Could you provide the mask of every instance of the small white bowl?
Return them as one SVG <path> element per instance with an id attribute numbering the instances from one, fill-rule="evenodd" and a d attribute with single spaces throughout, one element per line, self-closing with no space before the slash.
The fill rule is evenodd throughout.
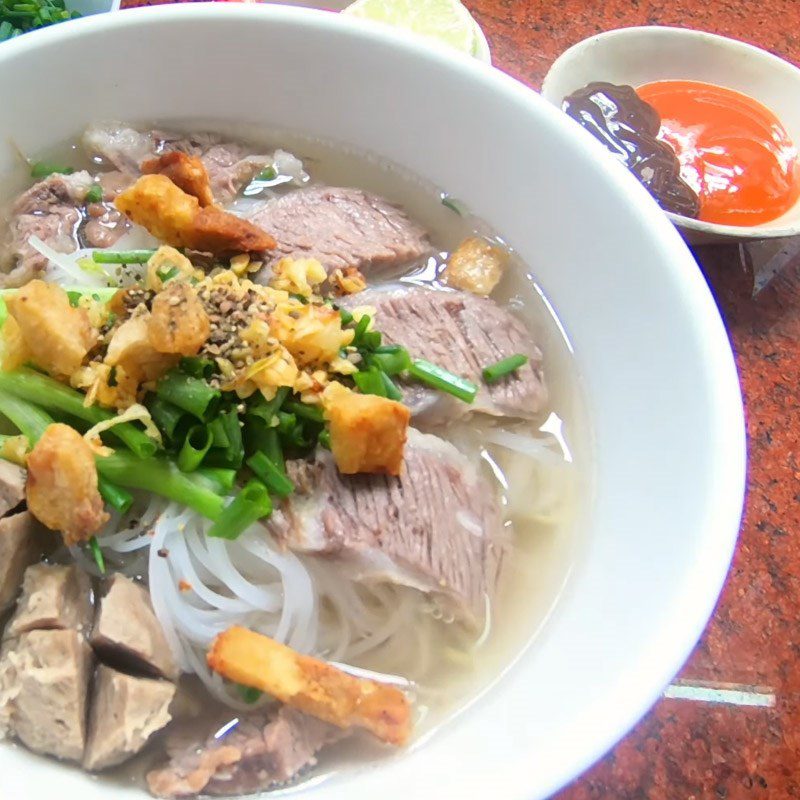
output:
<path id="1" fill-rule="evenodd" d="M 677 79 L 704 81 L 739 91 L 762 103 L 778 116 L 795 144 L 800 146 L 800 69 L 762 49 L 728 38 L 699 31 L 670 27 L 650 26 L 613 30 L 583 40 L 566 51 L 553 63 L 543 83 L 542 94 L 548 101 L 560 107 L 565 96 L 593 81 L 601 81 L 638 86 L 651 81 Z M 722 225 L 701 221 L 666 212 L 691 243 L 756 240 L 800 234 L 800 200 L 792 208 L 775 220 L 752 227 Z"/>

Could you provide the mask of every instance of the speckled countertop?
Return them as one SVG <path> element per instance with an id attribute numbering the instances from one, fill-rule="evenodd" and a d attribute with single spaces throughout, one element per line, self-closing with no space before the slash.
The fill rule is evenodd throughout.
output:
<path id="1" fill-rule="evenodd" d="M 619 745 L 587 773 L 558 795 L 556 800 L 787 800 L 800 797 L 800 594 L 800 257 L 753 299 L 753 276 L 735 245 L 701 248 L 695 251 L 722 312 L 733 343 L 745 397 L 749 453 L 748 497 L 743 525 L 732 568 L 714 616 L 689 661 L 660 702 Z M 553 60 L 569 46 L 590 35 L 618 27 L 652 24 L 692 27 L 744 39 L 800 64 L 800 0 L 465 0 L 488 36 L 496 66 L 537 89 Z M 123 6 L 148 4 L 165 0 L 123 0 Z"/>

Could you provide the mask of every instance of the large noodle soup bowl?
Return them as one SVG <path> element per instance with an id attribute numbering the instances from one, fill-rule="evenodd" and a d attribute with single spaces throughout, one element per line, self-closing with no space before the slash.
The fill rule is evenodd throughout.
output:
<path id="1" fill-rule="evenodd" d="M 303 8 L 199 5 L 120 12 L 53 27 L 0 45 L 0 174 L 10 173 L 18 156 L 12 142 L 31 154 L 76 137 L 89 122 L 103 120 L 178 122 L 193 119 L 228 127 L 232 121 L 324 137 L 401 165 L 451 193 L 499 232 L 529 266 L 558 313 L 574 353 L 590 424 L 591 476 L 580 516 L 581 542 L 568 580 L 542 629 L 495 682 L 446 723 L 407 751 L 299 788 L 301 795 L 364 800 L 439 796 L 515 800 L 547 797 L 591 764 L 644 714 L 686 659 L 710 615 L 725 576 L 737 534 L 743 495 L 745 456 L 741 397 L 727 336 L 703 278 L 677 233 L 637 181 L 547 102 L 512 79 L 471 59 L 449 54 L 372 25 Z M 0 795 L 5 798 L 52 798 L 91 800 L 142 796 L 138 787 L 92 777 L 9 745 L 0 748 Z M 524 607 L 507 624 L 525 625 Z"/>

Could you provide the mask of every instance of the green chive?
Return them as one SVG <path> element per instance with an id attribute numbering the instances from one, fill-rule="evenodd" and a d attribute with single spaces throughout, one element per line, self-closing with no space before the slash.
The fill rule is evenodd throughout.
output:
<path id="1" fill-rule="evenodd" d="M 225 429 L 225 425 L 223 421 L 220 417 L 217 417 L 208 424 L 208 428 L 213 440 L 212 446 L 216 448 L 226 448 L 229 446 L 230 442 Z"/>
<path id="2" fill-rule="evenodd" d="M 342 327 L 346 326 L 352 323 L 354 318 L 352 314 L 348 310 L 344 309 L 339 309 L 341 319 L 341 323 Z"/>
<path id="3" fill-rule="evenodd" d="M 437 390 L 450 394 L 467 403 L 472 403 L 477 393 L 477 387 L 474 383 L 430 362 L 420 359 L 416 359 L 412 363 L 408 373 L 415 379 Z"/>
<path id="4" fill-rule="evenodd" d="M 178 426 L 186 416 L 185 412 L 176 406 L 159 397 L 154 397 L 149 404 L 149 408 L 152 418 L 163 435 L 170 439 L 175 439 Z"/>
<path id="5" fill-rule="evenodd" d="M 264 483 L 271 492 L 281 497 L 285 497 L 291 494 L 294 489 L 294 485 L 284 472 L 263 452 L 257 452 L 250 457 L 246 463 L 257 477 L 264 482 Z"/>
<path id="6" fill-rule="evenodd" d="M 146 263 L 156 251 L 154 250 L 105 251 L 96 250 L 92 252 L 92 258 L 95 263 L 106 264 L 119 264 Z"/>
<path id="7" fill-rule="evenodd" d="M 52 174 L 72 174 L 74 171 L 72 167 L 68 167 L 45 162 L 35 162 L 31 167 L 31 177 L 38 179 L 42 179 L 47 177 Z"/>
<path id="8" fill-rule="evenodd" d="M 177 461 L 178 467 L 184 472 L 192 472 L 199 467 L 212 445 L 213 437 L 207 426 L 197 425 L 190 429 L 178 454 Z"/>
<path id="9" fill-rule="evenodd" d="M 81 296 L 82 296 L 80 292 L 76 291 L 67 291 L 67 294 L 70 305 L 74 308 L 78 307 Z"/>
<path id="10" fill-rule="evenodd" d="M 104 501 L 117 511 L 123 514 L 127 513 L 131 508 L 134 499 L 132 494 L 125 489 L 117 485 L 100 474 L 98 477 L 98 487 L 100 494 Z"/>
<path id="11" fill-rule="evenodd" d="M 274 180 L 277 176 L 277 172 L 274 167 L 270 165 L 257 174 L 256 180 L 265 181 L 270 181 Z"/>
<path id="12" fill-rule="evenodd" d="M 179 365 L 179 369 L 183 372 L 193 377 L 197 378 L 210 379 L 214 373 L 216 366 L 214 360 L 207 358 L 194 356 L 181 358 Z"/>
<path id="13" fill-rule="evenodd" d="M 322 408 L 318 406 L 303 403 L 295 401 L 288 401 L 284 403 L 283 407 L 287 412 L 295 414 L 295 416 L 304 418 L 314 422 L 322 424 L 324 420 Z"/>
<path id="14" fill-rule="evenodd" d="M 84 199 L 85 205 L 102 202 L 103 198 L 103 188 L 98 184 L 94 184 L 88 191 Z"/>
<path id="15" fill-rule="evenodd" d="M 161 280 L 162 284 L 165 284 L 180 274 L 180 270 L 176 266 L 172 266 L 167 269 L 163 268 L 156 271 L 157 277 Z"/>
<path id="16" fill-rule="evenodd" d="M 256 521 L 272 513 L 272 504 L 266 487 L 258 481 L 253 480 L 248 483 L 221 513 L 208 532 L 207 536 L 232 540 L 237 538 Z"/>
<path id="17" fill-rule="evenodd" d="M 406 371 L 411 367 L 411 359 L 406 349 L 396 345 L 388 345 L 377 347 L 374 352 L 367 356 L 368 365 L 376 366 L 389 376 L 393 376 Z"/>
<path id="18" fill-rule="evenodd" d="M 201 421 L 205 421 L 213 416 L 221 397 L 221 392 L 213 388 L 204 380 L 187 375 L 174 369 L 164 375 L 158 382 L 156 388 L 156 393 L 158 397 L 178 407 L 191 414 Z"/>
<path id="19" fill-rule="evenodd" d="M 379 370 L 379 374 L 382 380 L 386 397 L 397 402 L 402 402 L 403 398 L 402 393 L 386 372 Z"/>
<path id="20" fill-rule="evenodd" d="M 89 546 L 96 564 L 101 574 L 105 574 L 106 570 L 104 558 L 103 554 L 96 537 L 92 536 L 89 540 Z"/>
<path id="21" fill-rule="evenodd" d="M 279 387 L 275 395 L 272 400 L 266 401 L 260 393 L 256 399 L 249 404 L 246 411 L 247 416 L 257 417 L 261 419 L 270 427 L 273 423 L 273 419 L 282 406 L 290 391 L 289 387 Z"/>
<path id="22" fill-rule="evenodd" d="M 524 365 L 529 361 L 528 357 L 522 354 L 515 354 L 483 369 L 482 373 L 484 381 L 489 384 L 493 383 L 514 372 Z"/>
<path id="23" fill-rule="evenodd" d="M 320 446 L 327 450 L 331 450 L 331 444 L 330 431 L 327 429 L 325 429 L 319 433 L 318 442 Z"/>
<path id="24" fill-rule="evenodd" d="M 241 699 L 248 704 L 254 704 L 261 698 L 262 692 L 256 688 L 237 684 L 236 687 Z"/>
<path id="25" fill-rule="evenodd" d="M 379 369 L 371 367 L 356 373 L 352 376 L 355 383 L 362 394 L 370 394 L 382 397 L 387 397 L 387 389 Z"/>

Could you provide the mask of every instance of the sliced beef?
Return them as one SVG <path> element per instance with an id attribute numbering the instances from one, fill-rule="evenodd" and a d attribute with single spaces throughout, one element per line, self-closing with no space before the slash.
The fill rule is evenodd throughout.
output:
<path id="1" fill-rule="evenodd" d="M 28 567 L 24 574 L 23 591 L 16 610 L 4 632 L 4 638 L 11 638 L 36 629 L 72 629 L 85 634 L 90 627 L 92 615 L 92 588 L 88 576 L 76 565 L 63 566 L 40 563 Z"/>
<path id="2" fill-rule="evenodd" d="M 78 249 L 78 229 L 82 219 L 80 208 L 93 180 L 88 172 L 82 171 L 70 175 L 54 174 L 35 184 L 21 195 L 14 203 L 10 209 L 7 245 L 0 256 L 0 266 L 9 274 L 2 277 L 2 284 L 7 287 L 21 286 L 41 273 L 47 265 L 47 259 L 29 244 L 30 236 L 36 236 L 58 252 L 71 253 Z"/>
<path id="3" fill-rule="evenodd" d="M 450 444 L 437 437 L 409 429 L 404 465 L 400 478 L 372 475 L 345 476 L 339 473 L 329 452 L 320 449 L 312 460 L 290 462 L 289 468 L 298 490 L 279 513 L 274 514 L 270 522 L 273 533 L 293 550 L 341 558 L 357 578 L 388 581 L 434 593 L 458 616 L 470 621 L 482 619 L 486 597 L 494 592 L 503 551 L 500 511 L 492 488 L 483 480 L 474 464 Z"/>
<path id="4" fill-rule="evenodd" d="M 143 161 L 172 150 L 177 150 L 202 159 L 208 173 L 215 201 L 219 204 L 227 203 L 266 165 L 272 162 L 272 155 L 253 153 L 251 148 L 241 144 L 224 140 L 212 134 L 197 134 L 187 135 L 160 130 L 140 131 L 121 125 L 111 124 L 90 127 L 84 134 L 83 143 L 90 155 L 100 156 L 117 169 L 127 174 L 138 174 Z"/>
<path id="5" fill-rule="evenodd" d="M 111 576 L 106 594 L 101 598 L 91 642 L 101 660 L 129 671 L 136 671 L 156 677 L 164 677 L 174 681 L 178 674 L 178 669 L 162 629 L 154 614 L 147 590 L 139 584 L 120 574 Z"/>
<path id="6" fill-rule="evenodd" d="M 0 657 L 0 732 L 16 736 L 33 751 L 72 761 L 80 761 L 83 755 L 86 736 L 86 710 L 87 688 L 92 662 L 91 650 L 80 633 L 74 630 L 35 630 L 5 642 Z"/>
<path id="7" fill-rule="evenodd" d="M 153 734 L 165 727 L 170 720 L 169 706 L 175 694 L 175 685 L 167 681 L 135 677 L 121 673 L 109 667 L 100 665 L 95 676 L 88 727 L 88 735 L 82 764 L 87 770 L 98 771 L 121 763 L 139 752 Z"/>
<path id="8" fill-rule="evenodd" d="M 25 491 L 26 473 L 25 469 L 5 460 L 0 460 L 0 517 L 19 506 L 25 498 Z"/>
<path id="9" fill-rule="evenodd" d="M 26 569 L 40 560 L 52 543 L 53 535 L 26 510 L 3 518 L 0 522 L 0 615 L 13 605 L 21 587 Z"/>
<path id="10" fill-rule="evenodd" d="M 206 735 L 198 736 L 196 730 L 185 730 L 168 742 L 169 764 L 146 775 L 150 791 L 158 797 L 171 798 L 191 797 L 199 794 L 223 796 L 235 796 L 254 793 L 291 780 L 302 770 L 316 763 L 316 754 L 325 746 L 343 737 L 347 732 L 287 707 L 250 714 L 230 723 L 230 715 L 214 722 Z"/>
<path id="11" fill-rule="evenodd" d="M 493 415 L 532 418 L 545 407 L 547 397 L 542 368 L 542 354 L 520 320 L 491 300 L 460 291 L 440 291 L 417 286 L 399 286 L 371 289 L 342 299 L 341 304 L 347 307 L 370 306 L 376 309 L 375 325 L 384 335 L 385 342 L 404 345 L 413 357 L 425 359 L 473 382 L 479 387 L 478 395 L 471 405 L 446 395 L 416 386 L 406 386 L 404 399 L 417 417 L 430 424 L 437 423 L 473 412 L 481 412 Z M 516 353 L 527 355 L 530 361 L 514 373 L 491 385 L 485 385 L 481 369 Z"/>
<path id="12" fill-rule="evenodd" d="M 355 267 L 361 270 L 396 270 L 409 265 L 432 251 L 425 230 L 406 215 L 404 211 L 375 195 L 353 188 L 311 187 L 297 190 L 267 203 L 253 214 L 250 220 L 271 234 L 277 241 L 277 248 L 270 253 L 271 263 L 285 256 L 317 258 L 329 272 L 339 268 Z"/>

